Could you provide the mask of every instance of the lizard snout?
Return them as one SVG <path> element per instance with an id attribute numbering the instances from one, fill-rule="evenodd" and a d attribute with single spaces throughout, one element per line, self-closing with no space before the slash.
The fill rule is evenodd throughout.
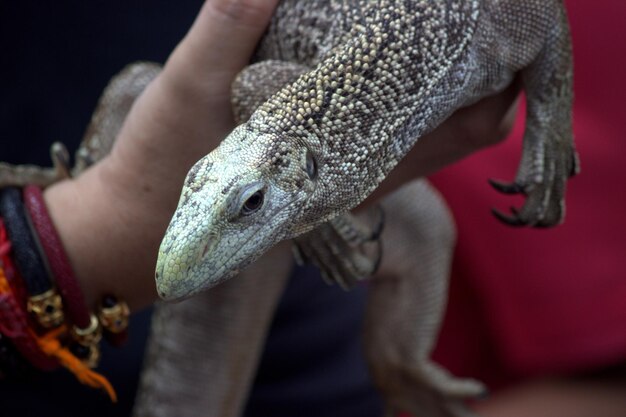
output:
<path id="1" fill-rule="evenodd" d="M 155 279 L 159 297 L 165 300 L 173 301 L 185 298 L 192 293 L 196 292 L 201 285 L 206 264 L 214 264 L 212 259 L 220 238 L 219 233 L 212 232 L 202 233 L 201 228 L 197 228 L 196 233 L 191 235 L 191 238 L 184 240 L 178 238 L 164 239 L 160 249 L 155 272 Z"/>

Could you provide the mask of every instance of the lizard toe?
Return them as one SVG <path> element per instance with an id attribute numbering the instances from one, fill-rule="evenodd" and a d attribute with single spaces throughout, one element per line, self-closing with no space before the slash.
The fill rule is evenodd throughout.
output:
<path id="1" fill-rule="evenodd" d="M 498 191 L 504 194 L 524 194 L 524 187 L 516 182 L 510 183 L 506 183 L 498 180 L 490 179 L 488 181 L 491 186 Z"/>

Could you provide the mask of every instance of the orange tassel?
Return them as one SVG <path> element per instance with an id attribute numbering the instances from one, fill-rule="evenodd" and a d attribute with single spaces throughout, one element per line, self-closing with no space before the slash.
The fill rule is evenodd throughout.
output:
<path id="1" fill-rule="evenodd" d="M 12 291 L 7 279 L 5 275 L 4 276 L 4 271 L 1 264 L 0 265 L 0 294 L 11 293 L 12 293 Z"/>
<path id="2" fill-rule="evenodd" d="M 47 355 L 56 357 L 59 362 L 71 372 L 73 373 L 80 382 L 94 388 L 104 389 L 114 403 L 117 402 L 117 396 L 115 390 L 107 379 L 100 374 L 90 369 L 79 359 L 75 356 L 66 348 L 62 346 L 58 339 L 59 337 L 67 332 L 67 327 L 64 325 L 53 330 L 42 336 L 37 335 L 32 329 L 28 329 L 37 342 L 40 349 Z M 0 262 L 0 296 L 12 293 L 12 288 L 7 280 Z M 0 219 L 0 253 L 9 249 L 11 244 L 7 242 L 2 242 L 4 237 L 4 228 Z"/>
<path id="3" fill-rule="evenodd" d="M 13 296 L 12 289 L 6 277 L 2 264 L 0 262 L 0 303 L 3 304 L 11 300 L 9 298 Z M 4 336 L 11 338 L 17 337 L 23 333 L 16 329 L 12 324 L 4 323 L 0 323 L 0 330 Z"/>
<path id="4" fill-rule="evenodd" d="M 108 380 L 100 374 L 90 369 L 79 359 L 75 356 L 66 348 L 62 346 L 58 340 L 59 336 L 66 332 L 66 326 L 65 325 L 53 330 L 42 336 L 36 335 L 31 329 L 31 332 L 36 339 L 42 351 L 48 355 L 56 357 L 60 363 L 76 376 L 80 382 L 94 388 L 104 389 L 109 396 L 112 402 L 117 402 L 116 392 Z"/>

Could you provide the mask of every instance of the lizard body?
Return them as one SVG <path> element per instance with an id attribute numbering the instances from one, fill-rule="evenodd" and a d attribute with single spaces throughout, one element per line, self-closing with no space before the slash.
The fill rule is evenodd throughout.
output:
<path id="1" fill-rule="evenodd" d="M 235 129 L 218 148 L 197 163 L 188 174 L 177 210 L 162 243 L 155 277 L 161 297 L 176 300 L 210 287 L 234 275 L 279 241 L 304 234 L 356 206 L 370 194 L 423 134 L 433 129 L 455 110 L 504 89 L 520 70 L 529 104 L 524 151 L 515 186 L 495 185 L 503 191 L 527 193 L 527 203 L 507 222 L 545 227 L 560 222 L 563 215 L 563 196 L 567 175 L 578 168 L 571 136 L 571 58 L 567 23 L 561 0 L 494 1 L 490 0 L 321 1 L 304 4 L 286 0 L 279 7 L 256 59 L 296 62 L 308 70 L 292 70 L 292 81 L 253 112 L 249 121 Z M 301 37 L 290 36 L 294 30 Z"/>

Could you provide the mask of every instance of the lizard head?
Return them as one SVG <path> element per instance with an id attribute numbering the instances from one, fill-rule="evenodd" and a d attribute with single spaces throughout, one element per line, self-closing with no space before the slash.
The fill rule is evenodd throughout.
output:
<path id="1" fill-rule="evenodd" d="M 258 133 L 243 125 L 236 129 L 212 152 L 196 163 L 188 173 L 177 209 L 160 246 L 155 276 L 159 295 L 166 300 L 182 299 L 213 286 L 233 276 L 278 242 L 299 233 L 294 228 L 315 187 L 317 165 L 311 151 L 303 144 L 282 139 L 273 134 Z"/>

